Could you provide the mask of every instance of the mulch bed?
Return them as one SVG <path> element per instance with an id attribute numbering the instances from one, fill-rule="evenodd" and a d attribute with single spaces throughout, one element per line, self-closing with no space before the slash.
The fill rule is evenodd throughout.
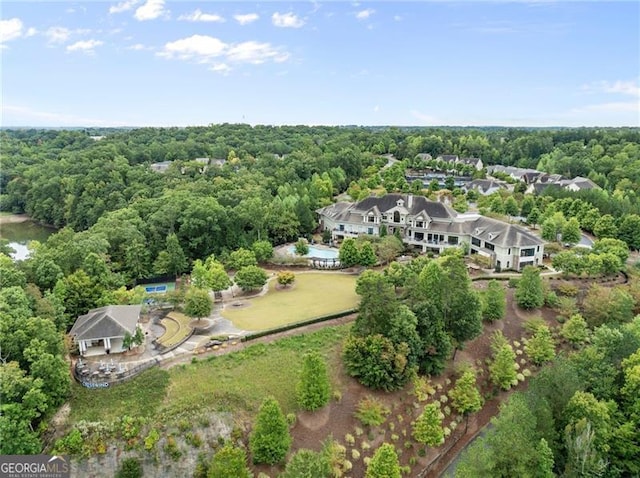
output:
<path id="1" fill-rule="evenodd" d="M 411 456 L 416 460 L 410 476 L 435 477 L 440 476 L 455 457 L 490 421 L 498 413 L 500 404 L 514 391 L 527 389 L 527 380 L 507 392 L 496 392 L 489 383 L 486 361 L 491 355 L 490 345 L 493 332 L 500 329 L 510 342 L 517 341 L 521 343 L 525 333 L 523 325 L 528 318 L 540 317 L 550 326 L 557 327 L 556 311 L 549 308 L 527 311 L 520 309 L 514 302 L 514 289 L 507 289 L 507 307 L 505 319 L 485 326 L 483 334 L 465 345 L 464 350 L 460 350 L 442 375 L 431 380 L 433 386 L 441 385 L 442 389 L 434 397 L 440 397 L 453 385 L 458 367 L 466 361 L 486 370 L 477 380 L 480 391 L 487 399 L 481 411 L 469 417 L 468 428 L 464 432 L 464 422 L 460 423 L 443 445 L 437 448 L 428 448 L 424 456 L 416 455 L 417 444 L 411 445 L 411 422 L 421 411 L 425 403 L 415 406 L 416 398 L 409 392 L 410 386 L 403 390 L 391 393 L 371 390 L 363 386 L 342 371 L 339 379 L 342 396 L 340 402 L 333 400 L 323 409 L 314 413 L 299 413 L 296 424 L 292 428 L 293 443 L 292 451 L 304 448 L 319 451 L 327 438 L 332 437 L 347 448 L 347 458 L 353 465 L 352 470 L 344 475 L 355 477 L 364 476 L 366 469 L 363 458 L 372 455 L 382 442 L 392 442 L 400 452 L 400 465 L 409 465 Z M 392 411 L 384 425 L 368 431 L 354 416 L 358 402 L 366 396 L 373 396 L 386 403 Z M 256 474 L 261 471 L 275 477 L 281 471 L 281 467 L 258 466 L 253 468 Z M 357 439 L 354 447 L 345 444 L 345 437 L 349 433 Z M 487 281 L 475 281 L 474 288 L 485 289 Z M 355 448 L 362 454 L 358 459 L 353 459 L 350 452 Z M 364 429 L 364 434 L 358 438 L 353 431 L 358 427 Z M 538 368 L 527 362 L 522 368 L 528 368 L 534 373 Z M 363 440 L 371 446 L 366 452 L 362 448 Z M 521 361 L 527 354 L 517 356 Z M 452 414 L 444 423 L 451 421 Z M 578 284 L 582 289 L 587 284 Z"/>

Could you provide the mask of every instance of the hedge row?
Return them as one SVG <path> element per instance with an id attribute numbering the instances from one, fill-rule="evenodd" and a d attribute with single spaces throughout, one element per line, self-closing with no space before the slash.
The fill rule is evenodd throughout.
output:
<path id="1" fill-rule="evenodd" d="M 322 322 L 343 317 L 351 314 L 357 312 L 358 309 L 350 309 L 345 311 L 313 318 L 307 320 L 296 322 L 273 328 L 249 334 L 242 337 L 240 341 L 245 342 L 262 337 L 290 330 L 304 326 Z"/>

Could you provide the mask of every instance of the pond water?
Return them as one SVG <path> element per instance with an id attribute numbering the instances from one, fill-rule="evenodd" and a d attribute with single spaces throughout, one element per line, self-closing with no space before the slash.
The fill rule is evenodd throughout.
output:
<path id="1" fill-rule="evenodd" d="M 24 222 L 4 224 L 0 225 L 0 238 L 9 240 L 9 246 L 16 251 L 12 256 L 15 260 L 22 260 L 27 258 L 29 253 L 27 246 L 28 242 L 35 240 L 43 242 L 52 234 L 56 232 L 56 229 L 40 225 L 30 220 Z"/>
<path id="2" fill-rule="evenodd" d="M 337 259 L 339 253 L 338 249 L 332 248 L 320 248 L 313 246 L 309 246 L 309 253 L 302 257 L 312 257 L 324 259 Z M 287 253 L 291 255 L 296 256 L 295 248 L 296 247 L 292 245 L 287 248 Z"/>

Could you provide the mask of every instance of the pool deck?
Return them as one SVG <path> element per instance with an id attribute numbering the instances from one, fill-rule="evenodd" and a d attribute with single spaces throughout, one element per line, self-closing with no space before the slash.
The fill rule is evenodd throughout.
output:
<path id="1" fill-rule="evenodd" d="M 314 259 L 326 259 L 330 260 L 334 259 L 338 260 L 338 249 L 327 245 L 317 243 L 309 244 L 310 253 L 304 256 L 300 256 L 291 253 L 290 249 L 295 247 L 295 243 L 289 243 L 281 246 L 275 249 L 274 253 L 281 257 L 288 257 Z M 335 252 L 335 257 L 329 257 L 315 256 L 311 255 L 311 250 L 316 249 L 322 251 L 330 251 Z"/>

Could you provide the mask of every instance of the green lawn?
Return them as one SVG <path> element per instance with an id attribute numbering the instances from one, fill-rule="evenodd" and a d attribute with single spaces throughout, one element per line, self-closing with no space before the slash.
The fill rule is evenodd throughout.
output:
<path id="1" fill-rule="evenodd" d="M 137 417 L 152 417 L 164 399 L 169 381 L 169 373 L 157 367 L 154 367 L 143 372 L 138 376 L 126 382 L 103 389 L 88 389 L 73 381 L 72 381 L 70 405 L 71 404 L 70 421 L 74 423 L 81 420 L 109 422 L 125 415 Z"/>
<path id="2" fill-rule="evenodd" d="M 241 308 L 226 307 L 221 314 L 232 322 L 239 329 L 255 331 L 267 329 L 320 316 L 331 314 L 355 308 L 359 302 L 359 298 L 355 292 L 356 276 L 337 273 L 304 273 L 297 274 L 293 285 L 284 290 L 276 290 L 276 280 L 270 281 L 268 294 L 260 297 L 246 300 L 249 306 Z"/>
<path id="3" fill-rule="evenodd" d="M 338 373 L 341 369 L 340 362 L 339 347 L 347 333 L 350 324 L 336 327 L 327 327 L 312 333 L 289 337 L 267 344 L 254 344 L 241 351 L 208 359 L 197 363 L 170 369 L 170 383 L 167 393 L 166 402 L 168 415 L 173 415 L 181 410 L 203 408 L 224 411 L 255 413 L 263 399 L 269 395 L 273 395 L 281 405 L 285 413 L 296 411 L 295 389 L 304 354 L 309 351 L 317 351 L 327 358 L 329 372 L 334 374 L 332 381 L 336 386 Z"/>
<path id="4" fill-rule="evenodd" d="M 277 398 L 286 413 L 296 411 L 295 390 L 304 352 L 317 351 L 327 358 L 329 372 L 332 376 L 332 382 L 338 387 L 338 377 L 341 370 L 339 348 L 350 327 L 349 325 L 323 328 L 312 333 L 288 337 L 269 344 L 256 343 L 247 347 L 243 350 L 185 365 L 173 367 L 168 372 L 154 367 L 128 382 L 105 389 L 86 389 L 76 383 L 72 383 L 71 410 L 70 419 L 71 423 L 83 420 L 108 422 L 124 415 L 147 417 L 159 423 L 169 423 L 186 411 L 212 410 L 254 415 L 265 396 L 272 395 Z"/>

